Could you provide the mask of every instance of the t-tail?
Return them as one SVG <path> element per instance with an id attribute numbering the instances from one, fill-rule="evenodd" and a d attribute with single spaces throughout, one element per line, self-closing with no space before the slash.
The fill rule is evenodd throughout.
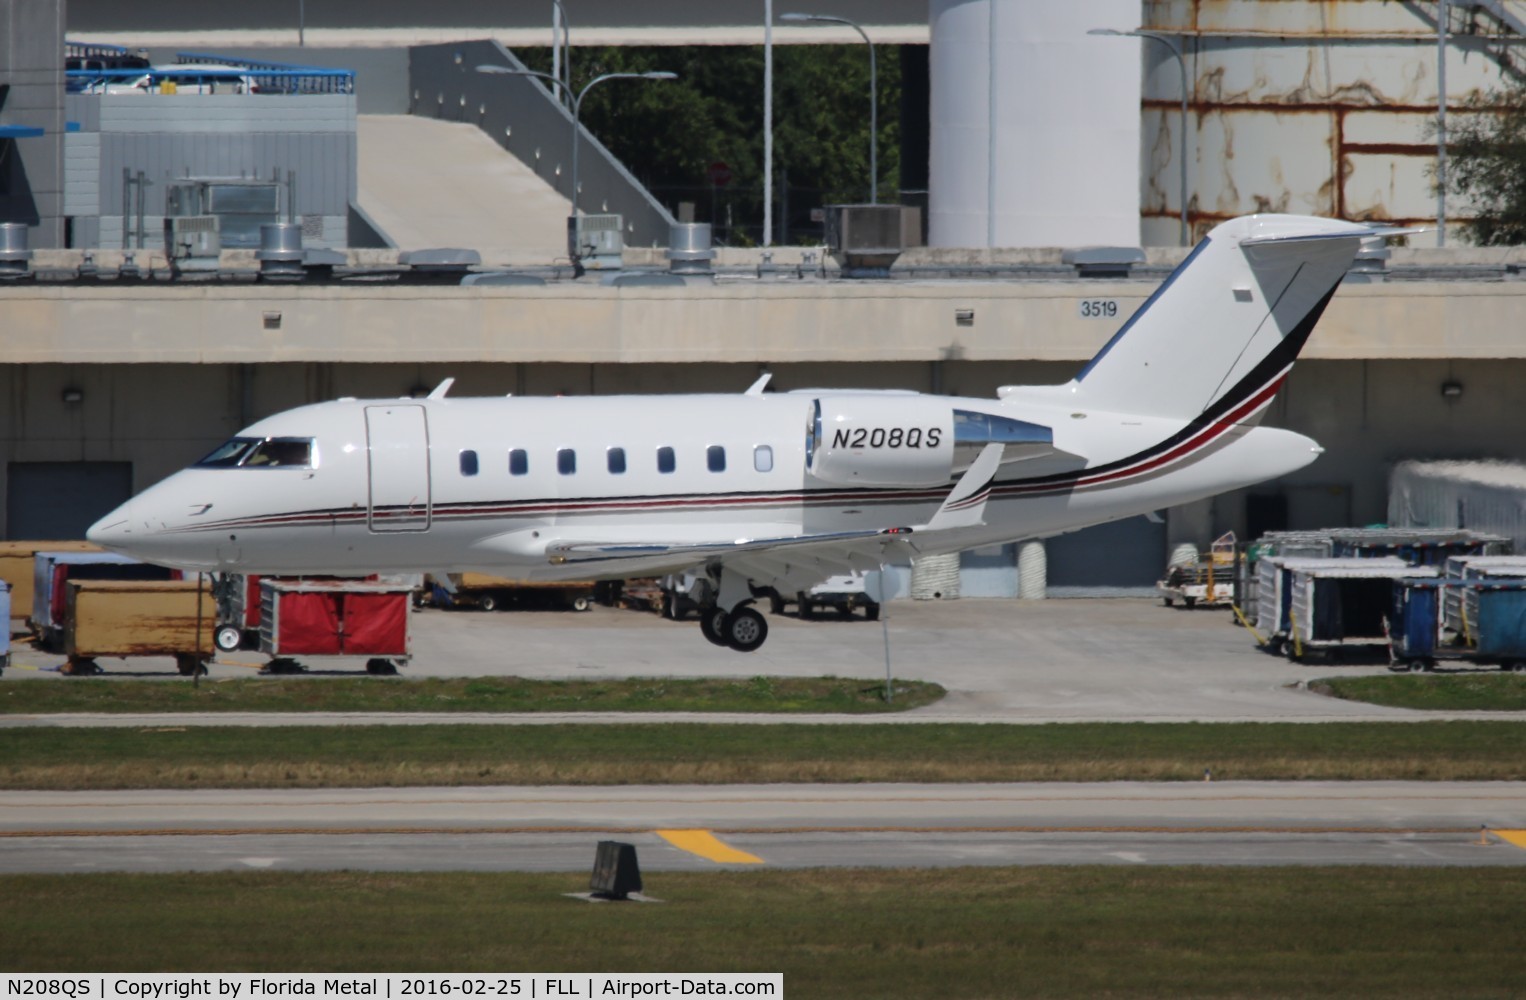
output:
<path id="1" fill-rule="evenodd" d="M 1233 219 L 1214 228 L 1067 387 L 1080 407 L 1188 420 L 1253 421 L 1270 402 L 1363 243 L 1399 232 L 1345 221 L 1290 215 L 1257 215 Z"/>

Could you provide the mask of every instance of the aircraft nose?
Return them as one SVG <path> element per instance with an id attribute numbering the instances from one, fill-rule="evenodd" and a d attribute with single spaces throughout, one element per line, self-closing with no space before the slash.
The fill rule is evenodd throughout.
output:
<path id="1" fill-rule="evenodd" d="M 133 502 L 130 500 L 100 519 L 87 530 L 86 536 L 89 541 L 108 549 L 120 550 L 131 544 L 135 537 L 134 530 L 137 524 L 133 515 Z"/>

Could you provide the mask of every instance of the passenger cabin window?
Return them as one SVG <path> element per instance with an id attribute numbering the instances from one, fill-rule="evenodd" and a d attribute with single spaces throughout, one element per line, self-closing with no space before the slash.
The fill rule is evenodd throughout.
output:
<path id="1" fill-rule="evenodd" d="M 770 472 L 773 467 L 773 458 L 771 446 L 766 445 L 759 445 L 754 448 L 754 467 L 757 472 Z"/>
<path id="2" fill-rule="evenodd" d="M 463 476 L 477 476 L 479 469 L 478 456 L 476 450 L 462 450 L 459 455 L 459 461 L 460 471 Z"/>
<path id="3" fill-rule="evenodd" d="M 512 449 L 509 454 L 509 471 L 511 475 L 518 476 L 526 475 L 528 471 L 528 459 L 526 449 Z"/>
<path id="4" fill-rule="evenodd" d="M 564 448 L 557 451 L 557 468 L 559 473 L 563 475 L 570 475 L 576 473 L 576 459 L 575 450 Z"/>
<path id="5" fill-rule="evenodd" d="M 626 470 L 626 460 L 625 449 L 618 447 L 613 447 L 607 450 L 607 459 L 608 471 L 613 474 L 623 474 Z"/>
<path id="6" fill-rule="evenodd" d="M 712 445 L 707 448 L 707 466 L 709 471 L 717 473 L 726 471 L 726 459 L 724 446 Z"/>
<path id="7" fill-rule="evenodd" d="M 255 467 L 314 468 L 312 438 L 233 438 L 196 463 L 201 467 Z"/>
<path id="8" fill-rule="evenodd" d="M 657 461 L 658 471 L 665 474 L 674 472 L 676 467 L 675 452 L 673 448 L 668 446 L 658 447 L 657 454 Z"/>

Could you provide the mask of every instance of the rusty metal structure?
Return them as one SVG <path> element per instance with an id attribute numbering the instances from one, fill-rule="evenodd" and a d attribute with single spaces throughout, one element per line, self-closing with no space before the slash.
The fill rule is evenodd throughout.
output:
<path id="1" fill-rule="evenodd" d="M 1190 88 L 1187 128 L 1188 217 L 1193 241 L 1223 220 L 1251 212 L 1289 212 L 1437 227 L 1437 109 L 1455 118 L 1497 89 L 1526 77 L 1526 4 L 1492 0 L 1144 0 L 1142 28 L 1175 39 L 1184 55 Z M 1150 45 L 1142 50 L 1141 233 L 1145 246 L 1178 243 L 1181 105 L 1179 69 L 1168 47 Z M 1448 229 L 1469 218 L 1468 205 L 1452 200 L 1444 206 Z"/>

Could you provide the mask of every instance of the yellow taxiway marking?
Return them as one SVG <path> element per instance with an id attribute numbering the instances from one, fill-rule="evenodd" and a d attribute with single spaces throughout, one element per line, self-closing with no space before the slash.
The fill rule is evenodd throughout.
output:
<path id="1" fill-rule="evenodd" d="M 721 863 L 750 864 L 765 864 L 764 860 L 754 855 L 734 848 L 720 840 L 707 830 L 656 830 L 657 834 L 674 846 L 709 860 Z"/>
<path id="2" fill-rule="evenodd" d="M 1491 830 L 1490 832 L 1506 842 L 1523 849 L 1526 849 L 1526 830 Z"/>

